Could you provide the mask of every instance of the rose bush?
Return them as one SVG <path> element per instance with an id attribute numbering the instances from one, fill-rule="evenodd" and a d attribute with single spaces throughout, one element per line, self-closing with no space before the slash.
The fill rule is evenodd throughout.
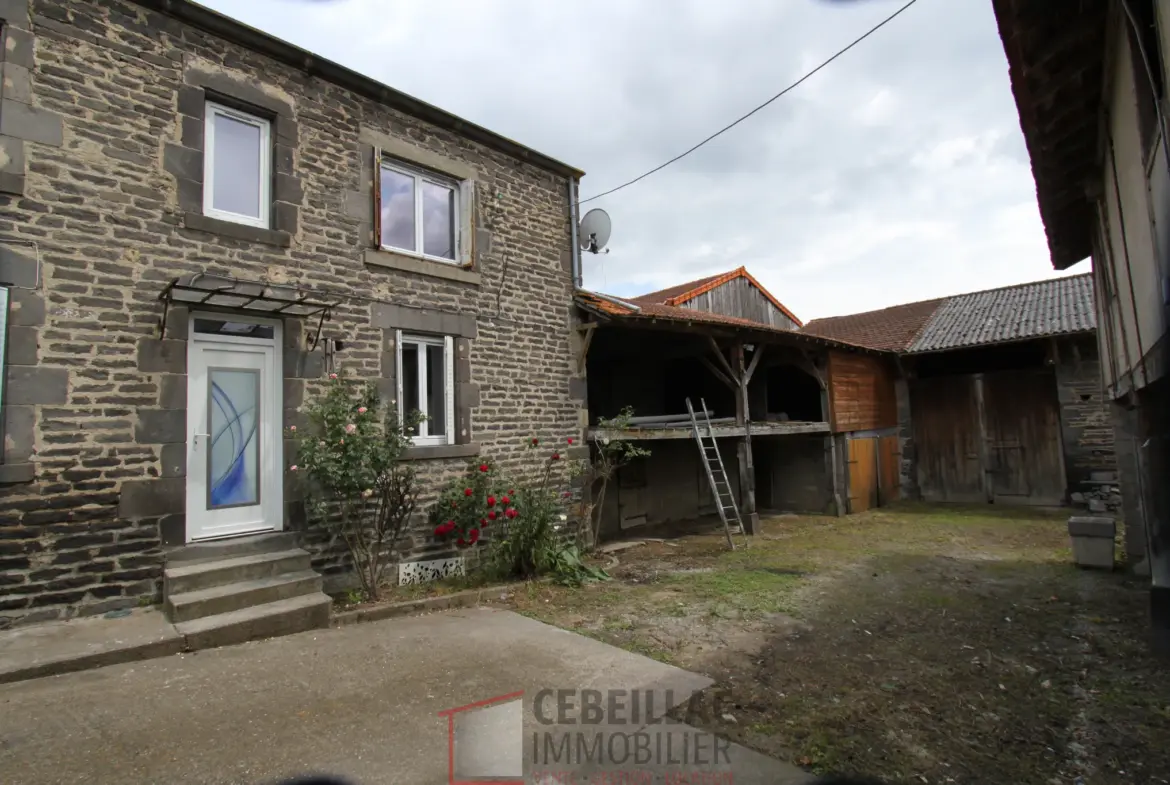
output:
<path id="1" fill-rule="evenodd" d="M 401 457 L 411 443 L 408 433 L 417 422 L 417 416 L 406 417 L 406 422 L 399 425 L 397 411 L 391 403 L 383 407 L 374 384 L 359 385 L 331 373 L 320 394 L 311 400 L 305 409 L 310 424 L 304 429 L 288 428 L 288 437 L 296 442 L 296 463 L 289 467 L 303 489 L 308 520 L 323 526 L 344 541 L 365 597 L 375 601 L 386 565 L 397 555 L 397 543 L 417 505 L 418 487 L 413 469 Z"/>

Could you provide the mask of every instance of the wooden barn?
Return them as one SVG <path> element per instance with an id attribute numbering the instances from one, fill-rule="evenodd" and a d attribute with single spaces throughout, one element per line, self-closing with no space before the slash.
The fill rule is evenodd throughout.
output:
<path id="1" fill-rule="evenodd" d="M 583 314 L 583 344 L 591 434 L 639 440 L 651 454 L 622 469 L 605 497 L 602 536 L 610 538 L 645 527 L 691 521 L 716 514 L 714 500 L 687 413 L 686 399 L 711 411 L 724 463 L 747 530 L 753 533 L 760 510 L 839 514 L 849 510 L 850 480 L 843 429 L 854 428 L 869 433 L 894 421 L 893 358 L 882 351 L 800 332 L 800 321 L 743 268 L 628 300 L 579 291 L 576 302 Z M 612 417 L 629 405 L 640 421 L 618 434 L 598 429 L 598 422 Z M 891 486 L 881 483 L 875 461 L 873 480 L 888 494 Z M 875 384 L 887 385 L 878 396 Z"/>
<path id="2" fill-rule="evenodd" d="M 901 496 L 943 502 L 976 502 L 1056 505 L 1088 499 L 1101 504 L 1113 504 L 1116 465 L 1110 421 L 1102 394 L 1095 339 L 1095 313 L 1091 278 L 1085 274 L 809 322 L 803 332 L 892 351 L 895 363 L 893 418 L 879 394 L 868 407 L 880 411 L 880 439 L 896 434 L 901 459 Z M 884 381 L 872 389 L 888 390 Z"/>

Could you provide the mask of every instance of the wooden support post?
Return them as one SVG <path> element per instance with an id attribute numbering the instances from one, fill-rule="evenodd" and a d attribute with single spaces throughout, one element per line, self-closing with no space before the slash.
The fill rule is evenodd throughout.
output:
<path id="1" fill-rule="evenodd" d="M 737 342 L 732 348 L 732 361 L 733 375 L 739 382 L 736 398 L 736 424 L 744 427 L 744 433 L 737 446 L 737 452 L 741 498 L 740 508 L 745 534 L 755 535 L 759 530 L 759 517 L 756 507 L 754 466 L 751 439 L 751 431 L 748 404 L 747 375 L 744 363 L 744 350 L 742 342 Z"/>
<path id="2" fill-rule="evenodd" d="M 728 361 L 714 337 L 708 335 L 707 337 L 711 348 L 713 352 L 718 359 L 721 367 L 726 373 L 728 377 L 734 380 L 738 380 L 740 376 Z M 742 353 L 742 344 L 736 344 L 740 346 L 740 350 Z"/>
<path id="3" fill-rule="evenodd" d="M 984 393 L 984 379 L 983 374 L 974 374 L 973 380 L 977 413 L 978 435 L 977 445 L 981 487 L 986 501 L 991 504 L 994 500 L 994 493 L 990 462 Z"/>

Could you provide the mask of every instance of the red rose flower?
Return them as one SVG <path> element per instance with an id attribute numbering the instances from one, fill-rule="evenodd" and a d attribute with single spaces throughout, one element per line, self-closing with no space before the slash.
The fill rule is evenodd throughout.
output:
<path id="1" fill-rule="evenodd" d="M 488 523 L 486 518 L 481 518 L 481 525 Z"/>
<path id="2" fill-rule="evenodd" d="M 447 530 L 445 524 L 441 524 L 436 526 L 433 532 L 435 536 L 441 536 L 446 533 Z"/>
<path id="3" fill-rule="evenodd" d="M 516 517 L 518 513 L 515 508 L 508 508 L 505 513 L 505 516 L 510 519 Z"/>
<path id="4" fill-rule="evenodd" d="M 539 439 L 534 437 L 531 442 L 533 446 L 535 446 L 539 444 Z"/>
<path id="5" fill-rule="evenodd" d="M 555 461 L 559 460 L 560 456 L 559 453 L 555 453 L 551 456 L 551 460 Z"/>
<path id="6" fill-rule="evenodd" d="M 503 506 L 507 506 L 511 501 L 509 497 L 505 495 L 500 500 L 500 501 Z"/>
<path id="7" fill-rule="evenodd" d="M 570 491 L 566 491 L 562 494 L 564 498 L 570 498 L 572 494 L 571 493 Z"/>
<path id="8" fill-rule="evenodd" d="M 495 520 L 497 517 L 497 513 L 494 511 L 490 511 L 488 514 L 487 518 L 490 520 Z"/>
<path id="9" fill-rule="evenodd" d="M 494 506 L 496 502 L 496 498 L 493 496 L 488 495 L 487 500 L 487 504 L 490 508 Z"/>
<path id="10" fill-rule="evenodd" d="M 568 445 L 572 445 L 574 442 L 574 441 L 573 437 L 569 437 L 567 440 Z"/>
<path id="11" fill-rule="evenodd" d="M 473 490 L 470 488 L 465 488 L 464 493 L 465 496 L 469 497 L 473 494 Z"/>
<path id="12" fill-rule="evenodd" d="M 479 470 L 486 473 L 489 469 L 488 465 L 486 464 L 482 464 L 479 466 Z"/>
<path id="13" fill-rule="evenodd" d="M 511 496 L 515 495 L 515 491 L 511 489 L 509 489 L 507 493 L 508 493 L 509 496 Z"/>
<path id="14" fill-rule="evenodd" d="M 467 544 L 465 539 L 461 536 L 456 543 L 460 546 L 464 546 Z"/>
<path id="15" fill-rule="evenodd" d="M 445 533 L 450 533 L 456 529 L 456 523 L 452 520 L 450 520 L 444 525 L 445 529 Z"/>
<path id="16" fill-rule="evenodd" d="M 469 538 L 470 544 L 475 544 L 478 540 L 480 536 L 480 532 L 478 528 L 472 528 L 469 533 Z"/>

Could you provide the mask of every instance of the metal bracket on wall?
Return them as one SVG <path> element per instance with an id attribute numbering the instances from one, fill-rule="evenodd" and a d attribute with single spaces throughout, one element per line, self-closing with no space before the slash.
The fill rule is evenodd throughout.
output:
<path id="1" fill-rule="evenodd" d="M 163 311 L 159 321 L 159 338 L 165 338 L 170 305 L 174 303 L 187 307 L 205 307 L 272 317 L 294 316 L 301 318 L 320 317 L 313 344 L 316 345 L 324 321 L 331 318 L 331 311 L 340 304 L 311 299 L 310 293 L 292 287 L 220 276 L 197 274 L 184 284 L 180 278 L 172 279 L 158 296 L 163 304 Z"/>

